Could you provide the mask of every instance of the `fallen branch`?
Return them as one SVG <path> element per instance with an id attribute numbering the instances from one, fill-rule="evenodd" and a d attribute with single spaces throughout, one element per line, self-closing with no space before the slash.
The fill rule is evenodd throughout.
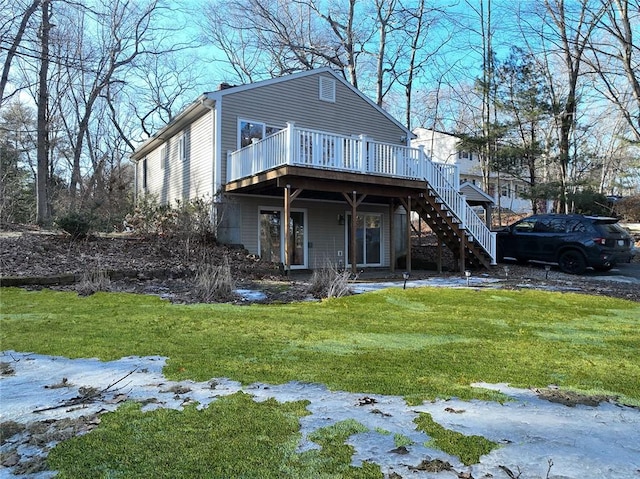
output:
<path id="1" fill-rule="evenodd" d="M 70 407 L 89 403 L 93 401 L 97 398 L 110 391 L 115 386 L 137 371 L 138 367 L 117 380 L 113 382 L 101 390 L 93 390 L 93 388 L 80 388 L 80 391 L 83 389 L 88 392 L 82 395 L 68 400 L 58 405 L 34 410 L 33 413 L 38 413 L 65 407 Z M 119 388 L 115 390 L 122 389 L 123 388 Z"/>

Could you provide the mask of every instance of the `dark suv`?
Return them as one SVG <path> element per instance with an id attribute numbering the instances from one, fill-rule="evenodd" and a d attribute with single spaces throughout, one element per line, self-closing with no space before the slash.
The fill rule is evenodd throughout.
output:
<path id="1" fill-rule="evenodd" d="M 609 269 L 616 263 L 630 262 L 634 254 L 634 242 L 629 233 L 620 226 L 615 218 L 589 216 L 574 214 L 541 214 L 525 218 L 497 232 L 498 259 L 513 258 L 519 262 L 534 261 L 558 264 L 562 271 L 573 274 L 583 274 L 588 267 L 603 271 Z"/>

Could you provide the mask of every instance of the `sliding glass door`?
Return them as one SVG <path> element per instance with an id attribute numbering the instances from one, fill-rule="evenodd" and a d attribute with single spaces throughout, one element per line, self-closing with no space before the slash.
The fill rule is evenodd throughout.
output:
<path id="1" fill-rule="evenodd" d="M 284 226 L 283 211 L 280 207 L 271 209 L 261 208 L 259 214 L 259 249 L 261 258 L 265 260 L 277 263 L 285 263 L 284 258 L 284 248 L 285 244 L 284 235 Z M 290 254 L 290 264 L 292 268 L 307 268 L 306 211 L 302 210 L 293 210 L 290 212 L 289 233 L 291 249 Z"/>
<path id="2" fill-rule="evenodd" d="M 356 214 L 356 252 L 355 250 L 357 264 L 363 266 L 380 266 L 382 262 L 382 244 L 381 240 L 382 236 L 382 215 L 373 213 Z M 348 261 L 350 264 L 353 252 L 351 250 L 351 226 L 352 216 L 348 214 L 346 226 L 347 232 L 346 236 L 347 240 Z"/>

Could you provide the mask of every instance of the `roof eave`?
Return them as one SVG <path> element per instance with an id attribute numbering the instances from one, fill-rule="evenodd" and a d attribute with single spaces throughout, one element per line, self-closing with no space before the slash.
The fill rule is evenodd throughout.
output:
<path id="1" fill-rule="evenodd" d="M 166 125 L 137 147 L 130 157 L 131 161 L 136 162 L 161 145 L 171 136 L 188 124 L 204 114 L 209 109 L 205 105 L 205 101 L 210 100 L 215 101 L 213 95 L 205 93 L 200 96 L 183 110 Z"/>

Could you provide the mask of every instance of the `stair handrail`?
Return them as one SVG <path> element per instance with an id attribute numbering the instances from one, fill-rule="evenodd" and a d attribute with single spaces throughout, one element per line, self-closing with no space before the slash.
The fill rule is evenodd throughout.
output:
<path id="1" fill-rule="evenodd" d="M 491 230 L 470 206 L 467 202 L 465 196 L 460 193 L 458 188 L 448 179 L 451 175 L 444 174 L 443 169 L 455 167 L 457 171 L 453 178 L 459 178 L 459 165 L 445 165 L 431 160 L 422 149 L 426 185 L 435 193 L 459 223 L 460 228 L 467 231 L 471 237 L 490 257 L 492 266 L 496 264 L 496 233 Z"/>

